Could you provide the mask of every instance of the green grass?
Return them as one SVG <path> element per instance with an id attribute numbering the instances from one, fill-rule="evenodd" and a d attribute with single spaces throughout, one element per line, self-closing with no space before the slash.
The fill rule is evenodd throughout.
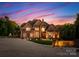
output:
<path id="1" fill-rule="evenodd" d="M 48 45 L 52 45 L 52 41 L 50 40 L 30 40 L 30 41 L 41 44 Z"/>

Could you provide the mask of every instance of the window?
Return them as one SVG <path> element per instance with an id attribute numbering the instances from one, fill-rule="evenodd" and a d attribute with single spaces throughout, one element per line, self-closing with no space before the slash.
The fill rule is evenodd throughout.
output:
<path id="1" fill-rule="evenodd" d="M 39 28 L 35 28 L 36 31 L 39 31 Z"/>
<path id="2" fill-rule="evenodd" d="M 41 31 L 44 32 L 45 30 L 44 26 L 43 28 L 42 26 Z"/>
<path id="3" fill-rule="evenodd" d="M 26 31 L 30 31 L 31 29 L 32 28 L 28 27 L 27 26 Z"/>

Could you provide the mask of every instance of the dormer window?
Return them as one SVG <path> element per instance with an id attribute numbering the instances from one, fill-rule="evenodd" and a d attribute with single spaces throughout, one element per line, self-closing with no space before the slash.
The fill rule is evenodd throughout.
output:
<path id="1" fill-rule="evenodd" d="M 31 29 L 32 28 L 28 27 L 27 26 L 26 31 L 30 31 Z"/>
<path id="2" fill-rule="evenodd" d="M 41 31 L 44 32 L 45 30 L 44 26 L 43 28 L 42 26 Z"/>

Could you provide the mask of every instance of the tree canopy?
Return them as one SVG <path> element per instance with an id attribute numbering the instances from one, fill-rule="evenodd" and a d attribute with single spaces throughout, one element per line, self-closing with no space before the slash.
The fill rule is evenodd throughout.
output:
<path id="1" fill-rule="evenodd" d="M 1 17 L 0 20 L 0 36 L 9 36 L 10 32 L 12 35 L 12 36 L 19 31 L 20 31 L 19 25 L 17 24 L 16 23 L 16 22 L 10 20 L 8 16 L 3 16 L 5 17 Z"/>
<path id="2" fill-rule="evenodd" d="M 75 28 L 74 24 L 66 24 L 62 25 L 62 26 L 60 30 L 60 35 L 61 39 L 65 39 L 63 40 L 67 39 L 65 40 L 71 40 L 75 38 Z"/>

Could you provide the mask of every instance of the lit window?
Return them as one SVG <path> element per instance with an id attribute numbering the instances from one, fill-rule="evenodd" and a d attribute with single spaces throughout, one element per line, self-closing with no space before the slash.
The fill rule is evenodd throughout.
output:
<path id="1" fill-rule="evenodd" d="M 39 28 L 35 28 L 35 30 L 39 31 Z"/>
<path id="2" fill-rule="evenodd" d="M 30 31 L 32 29 L 28 27 L 27 26 L 26 31 Z"/>
<path id="3" fill-rule="evenodd" d="M 44 28 L 41 29 L 43 33 L 45 30 L 45 28 Z"/>
<path id="4" fill-rule="evenodd" d="M 53 35 L 53 38 L 55 38 L 55 35 Z"/>
<path id="5" fill-rule="evenodd" d="M 33 38 L 33 33 L 30 33 L 30 37 Z"/>
<path id="6" fill-rule="evenodd" d="M 59 38 L 59 34 L 58 33 L 57 38 Z"/>

